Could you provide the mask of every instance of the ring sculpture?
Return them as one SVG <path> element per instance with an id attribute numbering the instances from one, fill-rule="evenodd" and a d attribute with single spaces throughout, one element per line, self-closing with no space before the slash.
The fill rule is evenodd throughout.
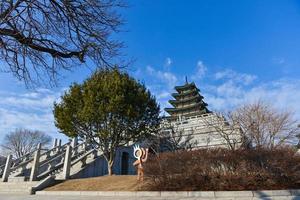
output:
<path id="1" fill-rule="evenodd" d="M 137 160 L 133 163 L 133 166 L 137 167 L 137 173 L 138 177 L 137 180 L 140 181 L 140 180 L 143 181 L 144 179 L 144 173 L 143 162 L 144 164 L 147 160 L 148 156 L 148 148 L 144 149 L 145 148 L 140 148 L 139 145 L 135 145 L 134 147 L 134 151 L 133 152 L 134 156 Z"/>

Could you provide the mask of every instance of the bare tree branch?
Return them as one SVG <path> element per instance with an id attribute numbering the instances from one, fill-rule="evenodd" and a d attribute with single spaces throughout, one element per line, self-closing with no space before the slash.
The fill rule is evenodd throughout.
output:
<path id="1" fill-rule="evenodd" d="M 231 113 L 214 113 L 215 117 L 212 120 L 208 118 L 203 118 L 203 120 L 207 127 L 211 129 L 215 133 L 217 133 L 217 136 L 221 138 L 224 142 L 225 146 L 232 150 L 235 150 L 240 147 L 243 142 L 243 136 L 240 130 L 238 122 L 235 119 Z"/>
<path id="2" fill-rule="evenodd" d="M 12 0 L 8 1 L 2 1 L 0 5 L 0 57 L 5 63 L 0 70 L 6 72 L 12 73 L 14 76 L 28 84 L 36 84 L 42 82 L 48 85 L 48 81 L 54 84 L 61 69 L 68 70 L 72 69 L 88 60 L 92 61 L 97 66 L 113 66 L 113 59 L 119 55 L 119 49 L 123 46 L 121 42 L 113 39 L 113 34 L 119 32 L 119 27 L 123 22 L 119 14 L 117 14 L 118 9 L 126 6 L 120 0 L 74 0 L 70 1 L 60 0 Z"/>

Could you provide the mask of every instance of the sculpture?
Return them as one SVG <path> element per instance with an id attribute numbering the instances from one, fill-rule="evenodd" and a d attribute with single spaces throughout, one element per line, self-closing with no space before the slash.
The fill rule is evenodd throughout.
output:
<path id="1" fill-rule="evenodd" d="M 138 177 L 137 179 L 138 181 L 142 180 L 143 182 L 144 178 L 144 173 L 143 162 L 144 164 L 147 160 L 148 156 L 148 148 L 144 149 L 145 148 L 140 148 L 139 145 L 135 145 L 134 148 L 134 153 L 133 151 L 134 156 L 137 160 L 132 164 L 137 167 L 137 173 Z"/>

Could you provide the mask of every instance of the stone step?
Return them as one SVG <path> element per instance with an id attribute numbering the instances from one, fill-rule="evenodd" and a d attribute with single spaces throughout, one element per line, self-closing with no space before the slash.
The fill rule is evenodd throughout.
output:
<path id="1" fill-rule="evenodd" d="M 15 182 L 19 183 L 20 182 L 24 182 L 25 180 L 25 176 L 21 176 L 19 177 L 8 177 L 8 182 Z"/>
<path id="2" fill-rule="evenodd" d="M 4 195 L 31 195 L 32 194 L 31 190 L 27 190 L 29 191 L 0 191 L 0 197 L 2 193 L 3 196 Z"/>
<path id="3" fill-rule="evenodd" d="M 9 187 L 13 188 L 16 187 L 16 188 L 21 187 L 29 187 L 37 185 L 39 182 L 37 181 L 33 181 L 35 182 L 22 182 L 24 183 L 18 182 L 20 183 L 12 182 L 4 182 L 6 183 L 1 182 L 0 184 L 0 188 Z"/>
<path id="4" fill-rule="evenodd" d="M 0 186 L 0 190 L 5 189 L 16 189 L 14 188 L 18 189 L 22 189 L 27 188 L 34 186 L 35 185 L 21 185 L 17 186 L 9 185 L 2 185 L 4 186 Z"/>
<path id="5" fill-rule="evenodd" d="M 1 182 L 0 185 L 0 194 L 31 194 L 32 192 L 32 187 L 36 186 L 39 182 L 37 181 L 33 181 L 35 182 Z"/>

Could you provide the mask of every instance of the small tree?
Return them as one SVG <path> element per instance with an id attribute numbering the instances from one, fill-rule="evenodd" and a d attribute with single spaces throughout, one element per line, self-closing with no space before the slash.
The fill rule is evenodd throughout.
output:
<path id="1" fill-rule="evenodd" d="M 16 129 L 15 131 L 5 135 L 5 136 L 1 145 L 2 149 L 4 150 L 5 154 L 10 154 L 17 158 L 21 157 L 35 150 L 38 144 L 41 143 L 42 146 L 48 145 L 51 141 L 51 137 L 45 133 L 40 131 L 33 131 L 25 129 Z"/>
<path id="2" fill-rule="evenodd" d="M 134 142 L 146 137 L 156 132 L 159 122 L 159 107 L 156 102 L 155 98 L 143 85 L 132 78 L 126 73 L 121 72 L 116 69 L 103 69 L 96 72 L 82 84 L 73 84 L 68 91 L 61 98 L 61 102 L 54 104 L 54 109 L 55 125 L 65 134 L 72 137 L 77 136 L 89 139 L 98 148 L 103 152 L 104 158 L 107 160 L 109 176 L 113 173 L 112 168 L 117 147 L 126 145 L 130 142 Z"/>

